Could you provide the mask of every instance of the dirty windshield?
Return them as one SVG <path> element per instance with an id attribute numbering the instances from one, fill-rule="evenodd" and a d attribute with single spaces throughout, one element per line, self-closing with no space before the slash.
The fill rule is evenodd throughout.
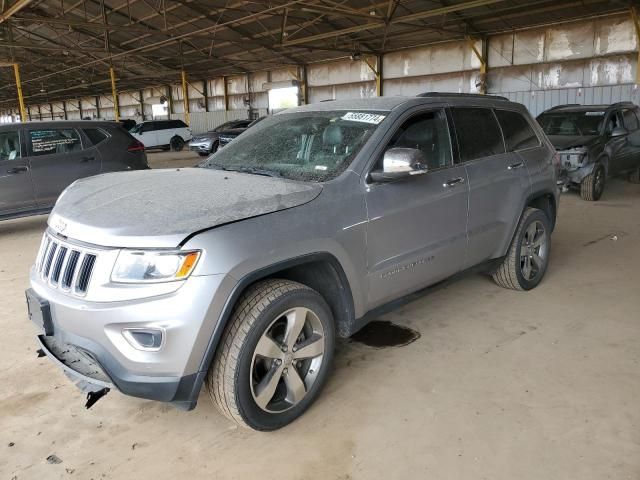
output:
<path id="1" fill-rule="evenodd" d="M 237 171 L 261 175 L 280 176 L 287 178 L 306 181 L 325 181 L 335 177 L 347 168 L 355 156 L 385 117 L 385 112 L 363 111 L 319 111 L 301 113 L 281 114 L 267 118 L 245 132 L 226 146 L 208 158 L 200 167 Z"/>
<path id="2" fill-rule="evenodd" d="M 539 116 L 537 120 L 547 135 L 587 136 L 598 135 L 600 131 L 604 117 L 605 111 L 582 111 L 580 112 L 568 112 L 546 113 Z"/>

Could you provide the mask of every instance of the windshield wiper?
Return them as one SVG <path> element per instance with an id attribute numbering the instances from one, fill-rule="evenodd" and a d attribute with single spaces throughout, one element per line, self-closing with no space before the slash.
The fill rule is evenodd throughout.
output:
<path id="1" fill-rule="evenodd" d="M 281 177 L 281 173 L 270 170 L 253 167 L 220 167 L 226 171 L 231 171 L 259 175 L 273 177 Z"/>

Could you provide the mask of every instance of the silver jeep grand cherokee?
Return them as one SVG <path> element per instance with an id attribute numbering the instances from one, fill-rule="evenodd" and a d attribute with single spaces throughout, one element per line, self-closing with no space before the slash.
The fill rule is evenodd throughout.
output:
<path id="1" fill-rule="evenodd" d="M 430 93 L 411 98 L 394 97 L 330 102 L 293 108 L 263 121 L 201 164 L 200 168 L 114 173 L 77 181 L 61 195 L 49 219 L 27 293 L 30 318 L 39 326 L 40 353 L 51 357 L 88 395 L 88 405 L 112 388 L 128 395 L 168 402 L 184 409 L 194 408 L 203 383 L 222 413 L 234 421 L 258 430 L 276 430 L 300 416 L 316 398 L 330 371 L 336 336 L 348 337 L 377 315 L 412 293 L 465 271 L 485 269 L 503 287 L 526 291 L 540 283 L 547 267 L 558 201 L 553 147 L 523 106 L 498 97 Z"/>

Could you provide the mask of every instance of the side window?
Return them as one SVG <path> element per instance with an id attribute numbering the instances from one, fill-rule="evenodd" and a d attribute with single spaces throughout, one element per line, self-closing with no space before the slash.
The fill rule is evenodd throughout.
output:
<path id="1" fill-rule="evenodd" d="M 502 110 L 494 110 L 503 133 L 508 151 L 516 151 L 536 147 L 540 145 L 540 141 L 529 123 L 523 115 L 517 112 Z"/>
<path id="2" fill-rule="evenodd" d="M 638 120 L 633 110 L 634 109 L 624 109 L 623 112 L 623 119 L 625 128 L 631 132 L 637 130 L 639 127 Z"/>
<path id="3" fill-rule="evenodd" d="M 606 131 L 607 134 L 611 134 L 611 133 L 615 128 L 622 127 L 622 119 L 620 113 L 621 112 L 616 111 L 611 113 L 607 122 Z"/>
<path id="4" fill-rule="evenodd" d="M 505 148 L 501 132 L 495 116 L 490 108 L 452 108 L 452 114 L 459 143 L 461 159 L 463 162 L 479 158 L 505 153 Z"/>
<path id="5" fill-rule="evenodd" d="M 398 130 L 390 141 L 385 150 L 392 148 L 411 148 L 421 150 L 426 161 L 427 168 L 432 170 L 452 165 L 452 158 L 450 141 L 446 119 L 442 111 L 434 111 L 416 115 L 407 120 Z M 376 169 L 382 169 L 382 157 L 378 163 Z"/>
<path id="6" fill-rule="evenodd" d="M 33 130 L 29 131 L 32 149 L 32 154 L 36 156 L 74 152 L 82 149 L 80 138 L 77 131 L 73 129 L 46 129 L 41 130 Z"/>
<path id="7" fill-rule="evenodd" d="M 187 128 L 187 126 L 183 121 L 179 120 L 174 120 L 170 122 L 169 121 L 169 126 L 166 128 L 178 129 L 183 128 Z"/>
<path id="8" fill-rule="evenodd" d="M 10 131 L 0 131 L 0 161 L 7 160 L 13 160 L 21 157 L 21 151 L 19 138 L 19 134 L 17 130 Z"/>
<path id="9" fill-rule="evenodd" d="M 100 129 L 84 129 L 84 132 L 92 143 L 93 145 L 97 145 L 108 138 L 108 136 L 105 132 Z"/>

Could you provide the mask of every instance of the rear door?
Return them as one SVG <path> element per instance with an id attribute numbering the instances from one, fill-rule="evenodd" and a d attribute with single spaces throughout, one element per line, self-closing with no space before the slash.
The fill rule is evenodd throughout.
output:
<path id="1" fill-rule="evenodd" d="M 625 170 L 625 156 L 629 153 L 626 147 L 628 143 L 628 135 L 623 135 L 614 137 L 610 136 L 615 128 L 624 127 L 621 111 L 616 110 L 609 113 L 605 126 L 605 133 L 607 140 L 605 150 L 609 159 L 609 164 L 608 173 L 614 175 L 619 173 Z"/>
<path id="2" fill-rule="evenodd" d="M 87 140 L 82 138 L 79 130 L 71 127 L 39 128 L 35 126 L 30 126 L 27 131 L 27 141 L 29 145 L 30 155 L 31 172 L 37 204 L 42 208 L 52 206 L 61 192 L 75 180 L 100 173 L 100 157 L 95 147 L 91 146 Z"/>
<path id="3" fill-rule="evenodd" d="M 490 259 L 503 255 L 503 247 L 510 239 L 514 225 L 519 216 L 513 212 L 521 208 L 523 193 L 531 189 L 525 163 L 520 157 L 506 151 L 502 133 L 492 108 L 478 107 L 452 107 L 451 111 L 460 150 L 460 159 L 465 167 L 469 183 L 468 247 L 465 262 L 465 268 L 469 268 Z"/>
<path id="4" fill-rule="evenodd" d="M 34 209 L 36 205 L 28 161 L 24 149 L 23 132 L 17 127 L 13 128 L 0 130 L 0 215 L 6 215 Z"/>
<path id="5" fill-rule="evenodd" d="M 155 147 L 160 145 L 158 137 L 158 131 L 157 129 L 160 122 L 156 122 L 152 121 L 143 123 L 136 137 L 143 143 L 145 147 Z"/>
<path id="6" fill-rule="evenodd" d="M 369 296 L 368 301 L 371 308 L 434 283 L 458 272 L 462 267 L 466 246 L 466 234 L 468 187 L 464 167 L 454 164 L 448 127 L 443 109 L 417 111 L 412 116 L 407 115 L 381 153 L 373 170 L 381 169 L 383 152 L 392 147 L 416 148 L 422 151 L 427 161 L 428 173 L 412 176 L 390 183 L 373 183 L 368 186 L 365 196 L 368 214 L 367 239 L 367 253 Z"/>

